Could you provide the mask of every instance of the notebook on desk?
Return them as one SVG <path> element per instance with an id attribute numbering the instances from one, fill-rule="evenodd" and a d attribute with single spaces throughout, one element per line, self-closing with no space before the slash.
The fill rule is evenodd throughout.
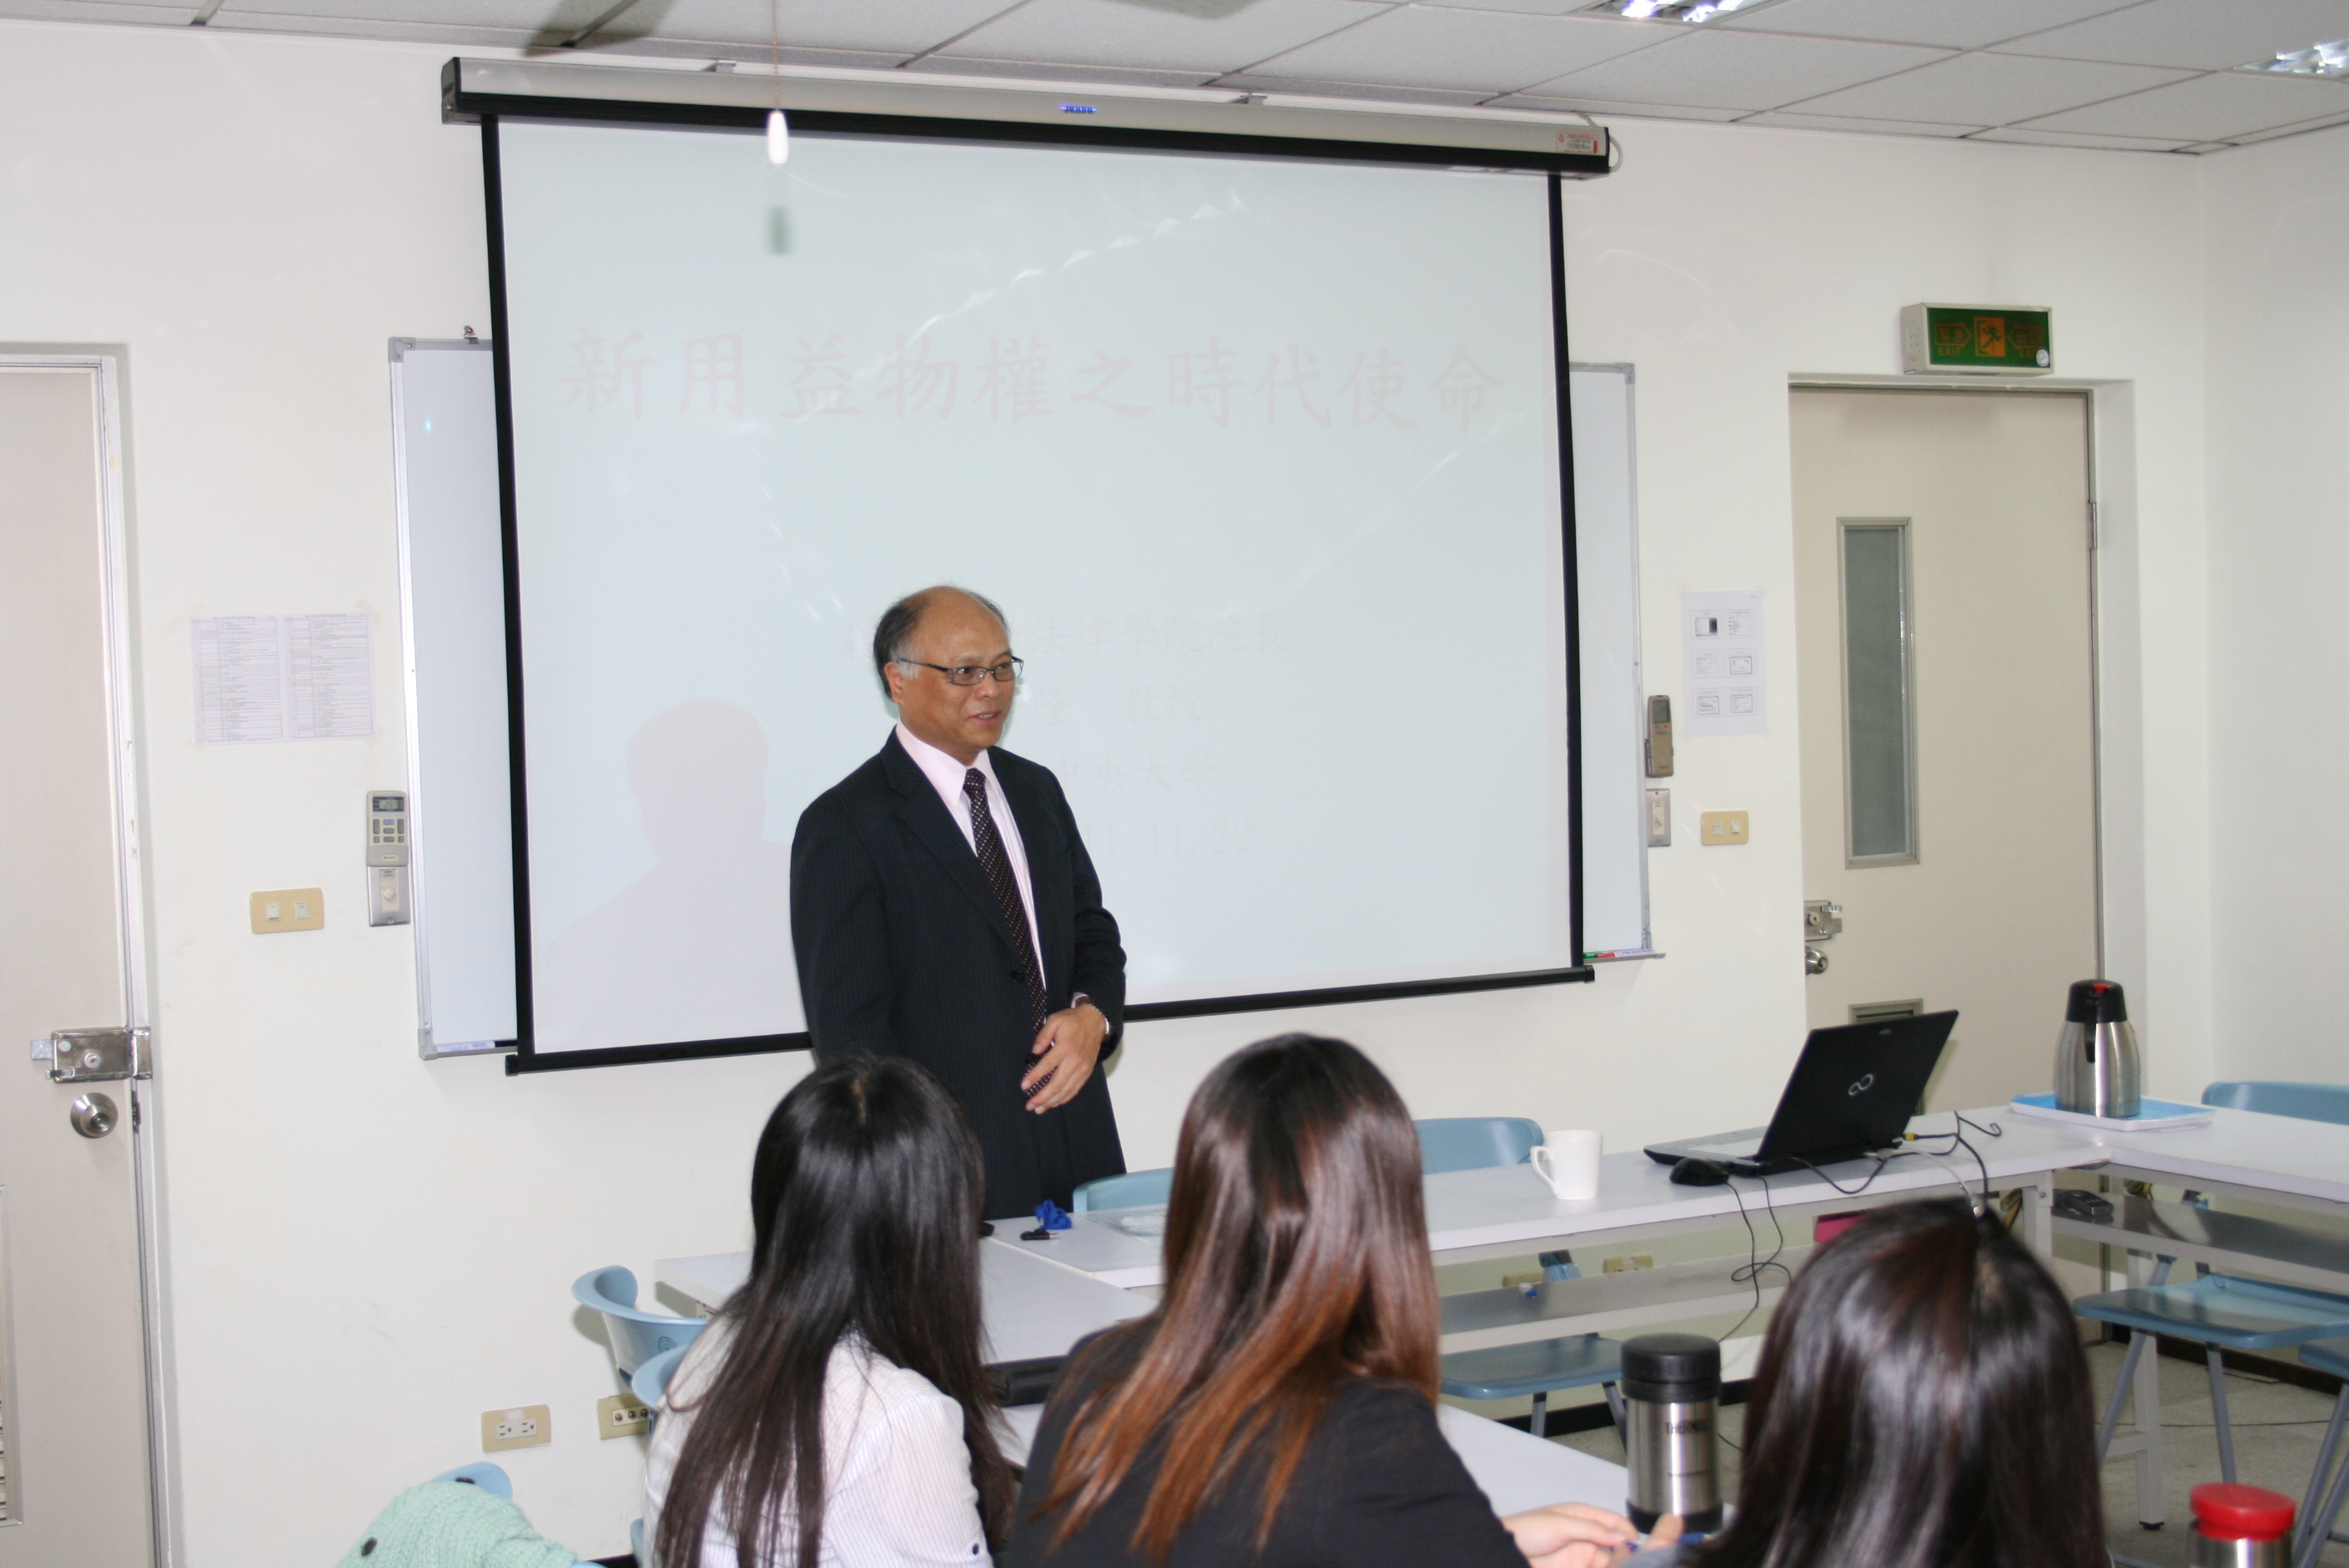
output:
<path id="1" fill-rule="evenodd" d="M 1649 1146 L 1644 1152 L 1667 1165 L 1692 1158 L 1713 1161 L 1735 1176 L 1769 1175 L 1864 1156 L 1899 1144 L 1957 1020 L 1955 1010 L 1811 1030 L 1768 1127 Z"/>

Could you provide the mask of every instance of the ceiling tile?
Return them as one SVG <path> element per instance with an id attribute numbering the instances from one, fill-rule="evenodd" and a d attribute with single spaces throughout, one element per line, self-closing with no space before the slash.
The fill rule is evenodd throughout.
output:
<path id="1" fill-rule="evenodd" d="M 2028 128 L 2208 141 L 2323 118 L 2349 107 L 2349 83 L 2240 73 L 2223 73 L 2195 77 L 2174 85 L 2031 120 Z"/>
<path id="2" fill-rule="evenodd" d="M 1560 15 L 1587 11 L 1592 0 L 1411 0 L 1413 4 L 1456 9 L 1475 9 L 1541 15 Z M 1662 36 L 1678 30 L 1682 24 L 1623 18 L 1601 13 L 1595 18 L 1614 26 L 1639 28 L 1654 32 Z"/>
<path id="3" fill-rule="evenodd" d="M 1937 51 L 1905 46 L 1690 28 L 1655 47 L 1540 83 L 1537 90 L 1547 95 L 1584 95 L 1617 100 L 1752 110 L 1767 109 L 1947 57 Z"/>
<path id="4" fill-rule="evenodd" d="M 1904 75 L 1814 98 L 1799 105 L 1801 112 L 1968 122 L 1976 126 L 1997 125 L 2078 107 L 2182 79 L 2188 73 L 2143 67 L 2039 59 L 1995 54 L 1971 54 L 1946 59 Z"/>
<path id="5" fill-rule="evenodd" d="M 1488 107 L 1576 112 L 1613 118 L 1669 119 L 1726 122 L 1740 119 L 1744 110 L 1646 104 L 1627 104 L 1606 100 L 1534 96 L 1527 94 L 1516 94 L 1488 100 Z"/>
<path id="6" fill-rule="evenodd" d="M 1899 134 L 1954 138 L 1965 136 L 1982 128 L 1980 124 L 1953 124 L 1891 119 L 1875 119 L 1780 111 L 1772 111 L 1746 116 L 1738 123 L 1786 128 L 1880 134 Z"/>
<path id="7" fill-rule="evenodd" d="M 1210 86 L 1265 96 L 1295 96 L 1384 102 L 1423 103 L 1468 107 L 1485 103 L 1491 95 L 1485 89 L 1441 89 L 1278 77 L 1257 72 L 1242 72 L 1217 77 Z"/>
<path id="8" fill-rule="evenodd" d="M 1407 6 L 1254 66 L 1252 74 L 1271 77 L 1492 92 L 1507 91 L 1591 65 L 1654 43 L 1661 29 L 1630 26 L 1599 17 L 1555 17 L 1446 8 Z"/>
<path id="9" fill-rule="evenodd" d="M 1215 74 L 1237 70 L 1378 15 L 1390 7 L 1383 0 L 1260 0 L 1240 6 L 1228 0 L 1035 0 L 973 30 L 943 52 L 948 56 L 1164 69 L 1197 69 Z"/>
<path id="10" fill-rule="evenodd" d="M 192 5 L 167 5 L 121 4 L 108 0 L 6 0 L 0 4 L 0 15 L 12 19 L 130 23 L 185 26 L 191 20 L 196 9 Z"/>
<path id="11" fill-rule="evenodd" d="M 301 24 L 305 21 L 357 22 L 398 26 L 457 26 L 534 33 L 559 30 L 567 37 L 605 7 L 569 0 L 558 6 L 539 0 L 227 0 L 213 18 L 213 25 Z"/>
<path id="12" fill-rule="evenodd" d="M 2079 133 L 2037 131 L 2003 128 L 1986 130 L 1969 139 L 1984 141 L 2113 150 L 2170 151 L 2190 144 L 2175 139 L 2090 135 Z"/>
<path id="13" fill-rule="evenodd" d="M 2323 41 L 2349 37 L 2349 0 L 2147 0 L 2143 5 L 2001 44 L 2002 50 L 2045 56 L 2209 69 L 2257 63 Z"/>
<path id="14" fill-rule="evenodd" d="M 1216 75 L 1211 71 L 1154 70 L 1101 66 L 1066 65 L 1045 61 L 986 59 L 959 56 L 930 55 L 911 65 L 907 69 L 926 74 L 1019 78 L 1105 87 L 1199 87 Z"/>
<path id="15" fill-rule="evenodd" d="M 2320 118 L 2252 132 L 2240 133 L 2227 139 L 2231 144 L 2245 144 L 2288 136 L 2293 136 L 2338 127 L 2349 123 L 2349 114 Z"/>
<path id="16" fill-rule="evenodd" d="M 1966 48 L 1980 46 L 2137 3 L 2134 0 L 1780 0 L 1754 12 L 1723 18 L 1708 26 L 1737 29 Z"/>
<path id="17" fill-rule="evenodd" d="M 854 50 L 882 54 L 914 54 L 933 48 L 1011 8 L 1014 0 L 784 0 L 781 1 L 780 38 L 783 46 Z M 638 9 L 649 14 L 646 28 L 636 27 L 636 10 L 626 14 L 615 25 L 616 31 L 650 30 L 666 38 L 704 39 L 764 51 L 770 39 L 770 6 L 763 0 L 644 0 Z M 590 5 L 590 15 L 604 6 Z"/>

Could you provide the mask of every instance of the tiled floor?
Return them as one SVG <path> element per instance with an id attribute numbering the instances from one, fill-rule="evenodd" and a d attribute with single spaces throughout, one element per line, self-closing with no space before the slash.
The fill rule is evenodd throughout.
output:
<path id="1" fill-rule="evenodd" d="M 2181 1568 L 2189 1562 L 2188 1498 L 2193 1485 L 2220 1479 L 2207 1374 L 2199 1364 L 2164 1358 L 2161 1363 L 2168 1522 L 2159 1532 L 2147 1532 L 2137 1525 L 2134 1460 L 2115 1460 L 2105 1469 L 2105 1504 L 2108 1540 L 2115 1553 L 2168 1568 Z M 2303 1492 L 2333 1407 L 2329 1396 L 2230 1373 L 2228 1387 L 2240 1480 L 2300 1497 Z M 1733 1496 L 1744 1409 L 1735 1406 L 1722 1411 L 1725 1491 Z M 2101 1401 L 2118 1373 L 2124 1347 L 2100 1345 L 2088 1353 Z M 1559 1439 L 1600 1457 L 1621 1463 L 1621 1446 L 1610 1428 Z M 2330 1542 L 2321 1560 L 2326 1568 L 2349 1568 L 2349 1543 Z M 2349 1511 L 2344 1511 L 2344 1532 L 2349 1533 Z"/>

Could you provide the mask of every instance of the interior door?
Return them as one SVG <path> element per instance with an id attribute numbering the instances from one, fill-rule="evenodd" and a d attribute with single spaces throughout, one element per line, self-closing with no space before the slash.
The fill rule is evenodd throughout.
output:
<path id="1" fill-rule="evenodd" d="M 97 366 L 16 364 L 0 356 L 0 731 L 6 748 L 0 784 L 0 1036 L 12 1059 L 0 1059 L 0 1568 L 122 1568 L 151 1563 L 147 1405 L 134 1140 L 142 1137 L 133 1081 L 56 1084 L 26 1047 L 57 1031 L 131 1024 L 109 668 L 109 464 L 103 374 Z M 77 1132 L 75 1104 L 102 1095 L 116 1109 L 110 1127 L 86 1114 Z"/>
<path id="2" fill-rule="evenodd" d="M 1960 1010 L 1957 1029 L 1927 1099 L 1932 1109 L 1989 1105 L 2047 1086 L 2068 984 L 2098 973 L 2096 833 L 2086 397 L 2078 394 L 1795 390 L 1792 411 L 1806 899 L 1841 906 L 1841 932 L 1812 944 L 1827 966 L 1806 980 L 1812 1026 L 1850 1023 L 1868 1010 Z"/>

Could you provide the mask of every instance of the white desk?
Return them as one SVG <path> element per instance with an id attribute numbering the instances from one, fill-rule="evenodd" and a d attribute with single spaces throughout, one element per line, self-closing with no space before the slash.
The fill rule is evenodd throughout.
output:
<path id="1" fill-rule="evenodd" d="M 1635 1150 L 1605 1156 L 1598 1197 L 1572 1202 L 1557 1199 L 1529 1165 L 1436 1174 L 1424 1179 L 1431 1250 L 1440 1262 L 1466 1262 L 1583 1244 L 1613 1233 L 1664 1234 L 1738 1223 L 1740 1202 L 1772 1245 L 1771 1213 L 1786 1228 L 1791 1258 L 1807 1243 L 1806 1222 L 1818 1213 L 1868 1207 L 1978 1184 L 1984 1166 L 1994 1185 L 2027 1191 L 2023 1234 L 2043 1253 L 2050 1244 L 2047 1207 L 2054 1171 L 2102 1161 L 2105 1152 L 2095 1130 L 2027 1119 L 2000 1110 L 1969 1111 L 1970 1120 L 2003 1127 L 2002 1138 L 1967 1133 L 1983 1165 L 1967 1152 L 1909 1154 L 1885 1166 L 1861 1194 L 1838 1191 L 1868 1177 L 1871 1161 L 1713 1187 L 1675 1185 L 1668 1169 Z M 1446 1351 L 1706 1314 L 1752 1301 L 1750 1285 L 1729 1286 L 1720 1267 L 1690 1265 L 1686 1279 L 1667 1269 L 1543 1287 L 1545 1328 L 1447 1323 Z M 1159 1221 L 1160 1210 L 1089 1211 L 1049 1242 L 1023 1242 L 1000 1223 L 996 1240 L 1128 1289 L 1158 1285 L 1163 1280 L 1159 1238 L 1138 1232 Z M 1947 1131 L 1953 1122 L 1946 1113 L 1917 1119 L 1912 1127 L 1921 1137 Z M 1657 1301 L 1644 1317 L 1630 1298 L 1635 1291 Z M 1568 1313 L 1564 1307 L 1587 1296 L 1598 1311 Z"/>
<path id="2" fill-rule="evenodd" d="M 1079 1338 L 1150 1310 L 1143 1297 L 1000 1243 L 999 1237 L 981 1243 L 982 1285 L 989 1361 L 1019 1360 L 1064 1354 Z M 1622 1511 L 1627 1491 L 1624 1468 L 1451 1407 L 1438 1407 L 1442 1430 L 1501 1514 L 1556 1502 L 1578 1501 Z M 744 1281 L 750 1269 L 748 1252 L 657 1260 L 655 1278 L 713 1311 Z M 1040 1416 L 1040 1406 L 1009 1409 L 1007 1453 L 1023 1463 Z"/>
<path id="3" fill-rule="evenodd" d="M 987 1340 L 984 1359 L 989 1362 L 1019 1361 L 1062 1355 L 1081 1337 L 1150 1311 L 1149 1301 L 1045 1259 L 1034 1258 L 993 1239 L 980 1242 L 981 1284 Z M 713 1312 L 749 1275 L 750 1253 L 740 1252 L 656 1261 L 655 1278 Z"/>

